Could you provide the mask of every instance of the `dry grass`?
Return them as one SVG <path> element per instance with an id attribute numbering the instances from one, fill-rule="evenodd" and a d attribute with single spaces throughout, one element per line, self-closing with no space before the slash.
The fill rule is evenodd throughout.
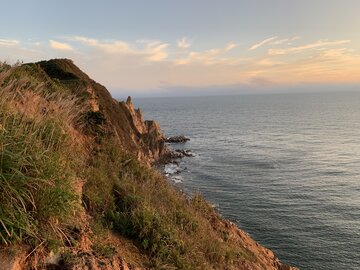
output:
<path id="1" fill-rule="evenodd" d="M 73 171 L 78 161 L 72 154 L 73 139 L 69 135 L 78 116 L 78 111 L 73 100 L 60 95 L 45 95 L 41 84 L 33 85 L 29 83 L 30 79 L 24 76 L 19 80 L 7 80 L 17 67 L 10 67 L 1 63 L 0 82 L 0 191 L 2 195 L 0 202 L 0 243 L 8 245 L 15 242 L 24 241 L 35 243 L 50 239 L 62 239 L 66 238 L 59 224 L 71 214 L 76 202 L 76 196 L 72 189 Z"/>
<path id="2" fill-rule="evenodd" d="M 188 199 L 181 193 L 168 183 L 164 176 L 133 159 L 129 156 L 113 148 L 115 143 L 109 139 L 101 143 L 101 149 L 92 156 L 90 177 L 84 188 L 84 202 L 90 214 L 106 228 L 110 229 L 132 240 L 140 250 L 144 250 L 151 262 L 146 266 L 156 269 L 224 269 L 236 259 L 244 259 L 244 249 L 228 241 L 228 235 L 221 230 L 213 229 L 221 219 L 211 206 L 197 193 L 192 199 Z"/>

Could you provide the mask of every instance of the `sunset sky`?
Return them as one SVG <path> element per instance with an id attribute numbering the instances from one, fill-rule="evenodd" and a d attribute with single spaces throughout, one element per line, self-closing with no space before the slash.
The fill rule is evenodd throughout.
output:
<path id="1" fill-rule="evenodd" d="M 300 1 L 278 0 L 226 0 L 222 1 L 206 0 L 155 0 L 131 1 L 47 0 L 25 1 L 1 1 L 0 60 L 13 62 L 19 60 L 26 62 L 54 58 L 70 58 L 94 79 L 103 84 L 116 96 L 162 96 L 252 93 L 256 92 L 336 90 L 357 89 L 360 84 L 360 0 L 304 0 Z"/>

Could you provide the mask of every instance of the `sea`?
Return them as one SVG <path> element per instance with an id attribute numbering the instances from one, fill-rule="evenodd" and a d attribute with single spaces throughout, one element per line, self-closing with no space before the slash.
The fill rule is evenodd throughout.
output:
<path id="1" fill-rule="evenodd" d="M 273 251 L 282 262 L 304 269 L 325 270 L 360 270 L 360 92 L 336 93 L 301 93 L 199 97 L 143 98 L 134 99 L 135 105 L 141 107 L 146 119 L 156 119 L 167 136 L 184 135 L 191 139 L 185 144 L 170 145 L 174 149 L 190 149 L 195 156 L 183 158 L 175 169 L 173 164 L 166 168 L 170 181 L 190 195 L 199 191 L 212 203 L 223 217 L 234 222 L 260 243 Z"/>

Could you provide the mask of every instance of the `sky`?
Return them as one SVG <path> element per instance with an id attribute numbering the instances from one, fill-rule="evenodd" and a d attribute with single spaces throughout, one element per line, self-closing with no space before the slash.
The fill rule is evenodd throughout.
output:
<path id="1" fill-rule="evenodd" d="M 114 96 L 169 96 L 287 92 L 295 91 L 360 90 L 360 0 L 221 0 L 149 0 L 137 1 L 105 0 L 101 1 L 89 0 L 33 0 L 0 0 L 2 14 L 0 18 L 0 61 L 14 62 L 18 61 L 31 62 L 54 58 L 69 58 L 94 79 L 107 87 Z"/>

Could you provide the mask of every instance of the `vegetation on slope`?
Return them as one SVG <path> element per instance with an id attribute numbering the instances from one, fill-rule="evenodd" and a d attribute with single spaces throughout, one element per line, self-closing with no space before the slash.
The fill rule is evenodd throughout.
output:
<path id="1" fill-rule="evenodd" d="M 126 155 L 112 148 L 112 144 L 104 143 L 103 148 L 93 157 L 89 175 L 91 175 L 84 187 L 84 200 L 87 210 L 105 227 L 113 230 L 134 241 L 138 247 L 147 252 L 151 259 L 150 267 L 169 269 L 173 267 L 177 269 L 195 269 L 199 268 L 206 269 L 218 268 L 222 265 L 230 264 L 232 259 L 245 254 L 241 249 L 226 244 L 226 234 L 220 235 L 213 230 L 207 218 L 218 218 L 211 207 L 198 195 L 189 200 L 183 194 L 171 187 L 163 176 Z"/>
<path id="2" fill-rule="evenodd" d="M 72 110 L 72 100 L 66 99 L 59 94 L 54 95 L 46 94 L 39 89 L 37 85 L 33 85 L 30 80 L 18 79 L 6 80 L 13 70 L 4 64 L 0 66 L 2 71 L 0 77 L 1 90 L 0 95 L 0 191 L 1 195 L 0 202 L 0 243 L 8 245 L 12 243 L 21 241 L 30 242 L 57 239 L 56 235 L 62 233 L 58 223 L 67 219 L 75 208 L 76 195 L 72 189 L 75 163 L 77 163 L 70 151 L 69 124 L 76 120 L 77 112 Z M 47 102 L 47 107 L 39 108 L 38 104 Z"/>
<path id="3" fill-rule="evenodd" d="M 78 234 L 83 231 L 92 243 L 91 251 L 94 256 L 105 258 L 127 254 L 127 243 L 132 242 L 145 257 L 130 259 L 135 265 L 156 269 L 240 269 L 243 263 L 257 261 L 253 254 L 231 238 L 230 231 L 225 229 L 219 216 L 199 194 L 190 199 L 169 184 L 163 175 L 137 160 L 134 153 L 130 152 L 115 135 L 111 126 L 114 121 L 103 110 L 93 111 L 87 102 L 89 98 L 80 88 L 89 86 L 75 81 L 82 78 L 71 73 L 72 68 L 66 60 L 64 70 L 59 73 L 59 66 L 52 66 L 49 62 L 11 67 L 5 64 L 0 64 L 0 193 L 0 243 L 2 247 L 21 244 L 31 247 L 28 253 L 34 257 L 40 244 L 45 254 L 57 249 L 62 253 L 63 269 L 71 269 L 80 263 L 79 250 L 84 249 Z M 108 242 L 104 240 L 114 233 L 117 241 Z M 40 262 L 36 261 L 36 267 L 46 267 L 45 258 Z M 123 245 L 122 254 L 114 247 L 118 243 Z M 41 66 L 51 70 L 50 76 Z M 127 117 L 119 115 L 122 122 Z M 71 88 L 77 85 L 76 91 Z M 86 229 L 88 225 L 93 229 Z"/>

